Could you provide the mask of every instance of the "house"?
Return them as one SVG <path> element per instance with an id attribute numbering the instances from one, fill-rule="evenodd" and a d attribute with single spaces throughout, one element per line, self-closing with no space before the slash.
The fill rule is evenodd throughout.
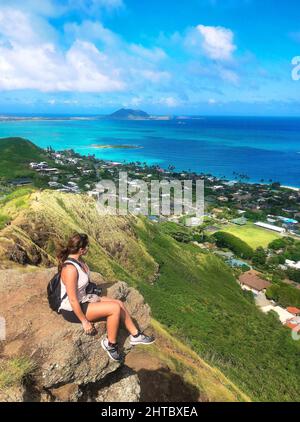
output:
<path id="1" fill-rule="evenodd" d="M 243 274 L 239 277 L 239 283 L 244 291 L 245 290 L 251 291 L 255 294 L 257 294 L 260 292 L 265 292 L 267 288 L 271 286 L 271 283 L 265 280 L 260 277 L 260 273 L 254 270 L 250 270 Z"/>
<path id="2" fill-rule="evenodd" d="M 300 316 L 300 309 L 299 309 L 295 307 L 289 307 L 288 306 L 287 311 L 297 317 Z"/>
<path id="3" fill-rule="evenodd" d="M 10 181 L 10 185 L 11 184 L 14 186 L 23 186 L 27 185 L 32 184 L 32 180 L 28 178 L 18 178 L 20 179 L 15 179 Z"/>
<path id="4" fill-rule="evenodd" d="M 218 199 L 218 201 L 223 202 L 227 202 L 230 200 L 225 196 L 220 196 L 216 199 Z"/>
<path id="5" fill-rule="evenodd" d="M 202 224 L 202 219 L 198 217 L 190 217 L 192 218 L 187 218 L 186 221 L 186 226 L 192 227 L 196 227 Z"/>
<path id="6" fill-rule="evenodd" d="M 222 190 L 224 189 L 224 186 L 222 185 L 216 185 L 211 188 L 213 191 Z"/>
<path id="7" fill-rule="evenodd" d="M 234 257 L 234 253 L 229 251 L 230 252 L 216 251 L 215 254 L 216 255 L 228 260 Z"/>
<path id="8" fill-rule="evenodd" d="M 297 262 L 290 260 L 287 259 L 285 262 L 285 265 L 290 268 L 297 269 L 295 270 L 300 270 L 300 261 Z"/>
<path id="9" fill-rule="evenodd" d="M 156 223 L 160 222 L 159 221 L 159 217 L 155 216 L 148 216 L 148 218 L 151 222 Z"/>
<path id="10" fill-rule="evenodd" d="M 220 230 L 220 228 L 216 226 L 209 226 L 205 228 L 205 231 L 209 233 L 214 233 Z"/>
<path id="11" fill-rule="evenodd" d="M 291 322 L 288 322 L 284 325 L 287 327 L 299 333 L 300 332 L 300 328 L 299 324 L 293 323 L 295 322 L 289 321 Z"/>
<path id="12" fill-rule="evenodd" d="M 264 228 L 268 230 L 274 231 L 282 234 L 286 232 L 286 229 L 284 228 L 269 224 L 261 222 L 257 222 L 253 224 L 259 227 Z"/>
<path id="13" fill-rule="evenodd" d="M 232 223 L 237 225 L 242 226 L 246 225 L 248 220 L 246 218 L 242 217 L 238 218 L 231 220 Z"/>

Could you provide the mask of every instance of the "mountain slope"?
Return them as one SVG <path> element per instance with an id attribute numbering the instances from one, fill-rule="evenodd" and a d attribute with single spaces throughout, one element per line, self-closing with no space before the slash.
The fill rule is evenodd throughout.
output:
<path id="1" fill-rule="evenodd" d="M 34 176 L 35 172 L 29 169 L 29 163 L 33 161 L 49 161 L 44 151 L 28 140 L 21 138 L 0 138 L 0 178 L 8 179 L 12 178 L 21 177 Z"/>
<path id="2" fill-rule="evenodd" d="M 88 233 L 92 242 L 87 261 L 92 268 L 112 280 L 122 279 L 137 287 L 151 307 L 154 317 L 171 336 L 178 339 L 212 366 L 219 369 L 250 398 L 257 401 L 298 401 L 300 387 L 299 342 L 293 341 L 289 331 L 281 325 L 273 314 L 264 315 L 255 306 L 252 295 L 242 291 L 236 282 L 231 271 L 221 260 L 210 254 L 201 252 L 195 245 L 179 243 L 169 236 L 159 224 L 153 224 L 145 218 L 108 216 L 100 213 L 95 200 L 84 195 L 75 195 L 49 191 L 42 191 L 24 195 L 21 209 L 17 207 L 15 198 L 2 203 L 2 213 L 11 217 L 13 223 L 0 231 L 0 262 L 3 268 L 9 268 L 13 265 L 20 267 L 24 262 L 30 265 L 53 265 L 56 246 L 75 230 Z M 17 244 L 18 254 L 14 250 Z"/>

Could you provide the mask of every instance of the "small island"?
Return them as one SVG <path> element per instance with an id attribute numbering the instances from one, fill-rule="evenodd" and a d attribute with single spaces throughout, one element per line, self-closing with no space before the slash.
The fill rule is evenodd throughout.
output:
<path id="1" fill-rule="evenodd" d="M 102 145 L 95 144 L 91 145 L 91 148 L 100 149 L 141 149 L 144 147 L 137 145 Z"/>

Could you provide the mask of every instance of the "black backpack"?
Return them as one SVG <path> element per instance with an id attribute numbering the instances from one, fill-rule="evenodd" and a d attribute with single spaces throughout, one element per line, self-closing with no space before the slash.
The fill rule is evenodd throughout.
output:
<path id="1" fill-rule="evenodd" d="M 59 272 L 49 281 L 47 288 L 47 296 L 50 308 L 59 314 L 59 308 L 63 300 L 67 297 L 67 292 L 61 299 L 61 283 L 60 279 L 62 274 Z M 101 294 L 101 289 L 93 283 L 89 282 L 87 289 L 87 293 L 92 293 L 96 294 L 100 296 Z M 72 258 L 68 258 L 67 261 L 76 263 L 82 267 L 80 262 Z"/>
<path id="2" fill-rule="evenodd" d="M 61 284 L 60 280 L 61 276 L 61 272 L 58 272 L 50 281 L 48 284 L 47 289 L 47 296 L 50 308 L 54 311 L 60 314 L 59 309 L 59 308 L 63 300 L 67 297 L 67 293 L 66 292 L 62 299 L 61 296 Z M 68 261 L 75 262 L 79 264 L 81 264 L 75 260 L 69 257 Z"/>

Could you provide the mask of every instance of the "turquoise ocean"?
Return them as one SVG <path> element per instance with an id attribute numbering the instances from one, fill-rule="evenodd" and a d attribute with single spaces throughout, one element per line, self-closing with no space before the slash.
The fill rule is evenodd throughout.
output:
<path id="1" fill-rule="evenodd" d="M 98 158 L 121 162 L 131 162 L 136 161 L 159 165 L 163 168 L 173 165 L 178 171 L 191 170 L 233 180 L 236 173 L 249 176 L 248 182 L 263 182 L 278 181 L 285 185 L 300 188 L 300 118 L 209 117 L 164 121 L 124 121 L 102 120 L 94 118 L 84 119 L 67 119 L 62 117 L 58 119 L 46 120 L 0 120 L 0 137 L 19 136 L 30 140 L 41 147 L 52 146 L 55 150 L 72 149 L 81 154 L 95 154 Z M 139 147 L 131 149 L 96 149 L 92 145 L 131 145 Z"/>

